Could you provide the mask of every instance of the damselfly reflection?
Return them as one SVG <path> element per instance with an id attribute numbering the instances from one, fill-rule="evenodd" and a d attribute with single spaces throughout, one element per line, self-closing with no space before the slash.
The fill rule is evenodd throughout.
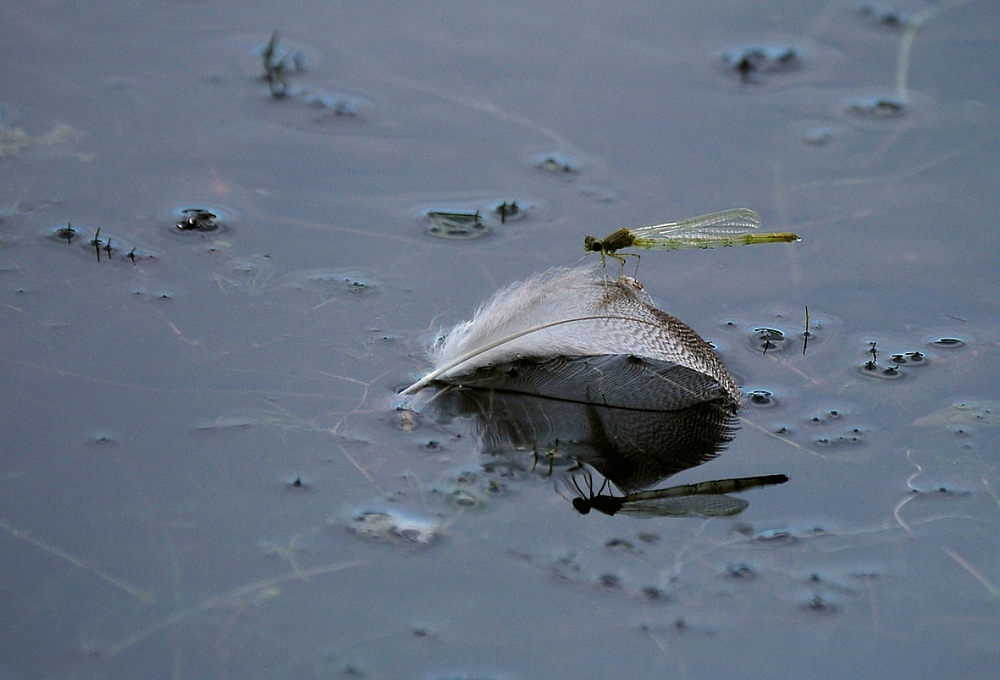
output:
<path id="1" fill-rule="evenodd" d="M 752 234 L 760 225 L 760 218 L 755 211 L 745 208 L 737 208 L 678 221 L 629 229 L 621 229 L 600 240 L 592 236 L 585 236 L 585 252 L 599 252 L 604 263 L 606 256 L 612 257 L 624 265 L 624 258 L 616 252 L 625 248 L 638 248 L 658 250 L 668 250 L 727 247 L 762 243 L 795 242 L 800 238 L 791 232 Z M 637 254 L 625 254 L 638 258 Z"/>
<path id="2" fill-rule="evenodd" d="M 587 514 L 593 509 L 610 516 L 621 513 L 639 517 L 722 517 L 736 515 L 748 507 L 748 501 L 725 495 L 759 487 L 782 484 L 789 480 L 786 475 L 769 475 L 708 481 L 695 484 L 677 486 L 616 496 L 611 495 L 611 486 L 606 478 L 595 492 L 592 477 L 588 471 L 584 476 L 586 480 L 586 492 L 578 483 L 575 475 L 563 481 L 571 493 L 575 490 L 579 495 L 571 499 L 574 508 L 581 514 Z"/>

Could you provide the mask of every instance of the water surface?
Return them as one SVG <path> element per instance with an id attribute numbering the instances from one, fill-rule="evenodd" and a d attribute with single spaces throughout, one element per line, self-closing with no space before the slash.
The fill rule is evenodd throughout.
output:
<path id="1" fill-rule="evenodd" d="M 0 462 L 1 674 L 5 677 L 707 677 L 992 677 L 1000 660 L 997 330 L 998 16 L 988 2 L 965 2 L 927 19 L 913 40 L 905 92 L 896 88 L 902 29 L 847 1 L 816 5 L 509 4 L 347 5 L 163 1 L 141 7 L 10 2 L 0 12 L 8 58 L 0 107 L 0 290 L 5 454 Z M 788 484 L 741 493 L 750 506 L 734 518 L 638 518 L 577 513 L 556 488 L 567 461 L 549 467 L 526 450 L 484 455 L 471 419 L 397 411 L 395 391 L 425 372 L 424 341 L 468 315 L 500 285 L 583 257 L 582 237 L 739 206 L 757 209 L 767 230 L 799 232 L 800 244 L 644 254 L 637 275 L 660 305 L 712 341 L 750 399 L 734 439 L 719 457 L 671 477 L 670 485 L 763 474 L 787 474 Z M 480 212 L 486 228 L 468 240 L 429 235 L 429 211 Z M 276 29 L 287 63 L 287 96 L 272 98 L 259 55 Z M 180 231 L 174 226 L 188 207 L 212 211 L 220 229 Z M 732 65 L 750 48 L 773 61 L 743 74 Z M 501 221 L 495 206 L 517 201 L 520 214 Z M 926 5 L 905 2 L 904 13 L 914 19 Z"/>

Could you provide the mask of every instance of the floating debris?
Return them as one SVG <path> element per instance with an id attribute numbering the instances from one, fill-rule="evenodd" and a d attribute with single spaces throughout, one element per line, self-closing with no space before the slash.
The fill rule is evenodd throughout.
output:
<path id="1" fill-rule="evenodd" d="M 184 217 L 175 225 L 178 230 L 185 231 L 212 232 L 216 231 L 220 228 L 219 224 L 215 221 L 218 216 L 209 210 L 201 208 L 188 208 L 180 211 Z"/>
<path id="2" fill-rule="evenodd" d="M 504 202 L 494 207 L 493 211 L 501 218 L 501 223 L 505 223 L 507 219 L 512 219 L 523 215 L 523 211 L 516 201 Z"/>
<path id="3" fill-rule="evenodd" d="M 403 543 L 425 545 L 432 543 L 438 536 L 441 530 L 438 524 L 428 520 L 402 516 L 396 513 L 368 511 L 359 514 L 354 517 L 350 526 L 351 531 L 363 538 L 384 542 Z"/>
<path id="4" fill-rule="evenodd" d="M 755 578 L 757 575 L 756 571 L 746 563 L 736 563 L 728 566 L 725 573 L 728 576 L 735 579 L 747 580 Z"/>
<path id="5" fill-rule="evenodd" d="M 760 389 L 751 391 L 747 396 L 747 402 L 757 407 L 768 406 L 772 406 L 777 403 L 772 393 L 767 390 Z"/>
<path id="6" fill-rule="evenodd" d="M 65 240 L 67 244 L 71 244 L 73 239 L 77 237 L 79 232 L 70 225 L 68 222 L 66 227 L 61 227 L 56 229 L 52 234 L 59 240 Z"/>
<path id="7" fill-rule="evenodd" d="M 752 330 L 751 342 L 755 344 L 757 349 L 759 349 L 762 355 L 766 355 L 769 351 L 770 353 L 779 352 L 785 349 L 788 341 L 786 336 L 781 330 L 768 327 L 757 327 Z"/>
<path id="8" fill-rule="evenodd" d="M 771 543 L 790 544 L 796 542 L 797 538 L 793 535 L 791 531 L 784 529 L 769 529 L 758 532 L 753 535 L 753 539 L 760 542 Z"/>
<path id="9" fill-rule="evenodd" d="M 816 593 L 804 604 L 804 608 L 808 611 L 824 614 L 832 614 L 836 612 L 837 608 L 835 603 L 823 595 Z"/>
<path id="10" fill-rule="evenodd" d="M 869 360 L 859 367 L 861 374 L 867 377 L 888 380 L 893 380 L 903 377 L 903 373 L 897 365 L 892 365 L 883 368 L 873 361 Z"/>
<path id="11" fill-rule="evenodd" d="M 835 130 L 828 126 L 820 126 L 811 127 L 803 133 L 803 141 L 807 144 L 814 146 L 824 146 L 833 140 L 835 136 Z"/>
<path id="12" fill-rule="evenodd" d="M 893 363 L 899 365 L 911 365 L 915 364 L 924 365 L 927 363 L 927 358 L 924 353 L 917 351 L 906 352 L 893 354 L 890 358 Z"/>
<path id="13" fill-rule="evenodd" d="M 574 174 L 580 171 L 580 166 L 576 161 L 572 159 L 557 153 L 544 154 L 537 157 L 535 163 L 535 167 L 540 170 L 557 174 Z"/>
<path id="14" fill-rule="evenodd" d="M 301 73 L 304 69 L 304 58 L 301 52 L 285 51 L 279 58 L 278 42 L 279 34 L 276 30 L 261 53 L 264 71 L 263 78 L 268 84 L 271 96 L 276 99 L 284 98 L 288 91 L 287 76 L 292 73 Z"/>
<path id="15" fill-rule="evenodd" d="M 369 117 L 369 113 L 372 108 L 372 103 L 366 99 L 345 93 L 314 92 L 305 94 L 297 93 L 296 98 L 304 101 L 308 107 L 320 110 L 320 114 L 312 120 L 317 123 L 339 120 L 361 119 Z"/>
<path id="16" fill-rule="evenodd" d="M 1000 424 L 1000 402 L 988 401 L 958 402 L 912 422 L 914 426 L 921 427 L 932 426 L 961 427 L 973 425 L 990 427 Z"/>
<path id="17" fill-rule="evenodd" d="M 466 240 L 478 238 L 490 233 L 490 227 L 483 222 L 481 214 L 478 210 L 474 212 L 453 212 L 431 211 L 426 214 L 430 221 L 426 231 L 429 235 L 439 238 L 455 240 Z"/>
<path id="18" fill-rule="evenodd" d="M 912 24 L 912 18 L 896 9 L 892 9 L 873 3 L 866 3 L 861 4 L 858 8 L 859 13 L 864 17 L 879 26 L 892 29 L 903 29 Z"/>
<path id="19" fill-rule="evenodd" d="M 836 409 L 829 409 L 809 419 L 809 423 L 816 425 L 825 423 L 834 420 L 838 420 L 842 417 L 842 413 Z"/>
<path id="20" fill-rule="evenodd" d="M 751 46 L 726 51 L 722 53 L 722 61 L 725 66 L 739 75 L 743 83 L 751 83 L 751 76 L 756 73 L 774 73 L 791 71 L 798 68 L 801 63 L 801 56 L 796 48 L 789 46 L 775 46 L 769 47 Z"/>
<path id="21" fill-rule="evenodd" d="M 850 115 L 875 119 L 884 119 L 900 117 L 904 114 L 905 108 L 903 101 L 895 97 L 881 96 L 852 100 L 846 104 L 845 111 Z"/>

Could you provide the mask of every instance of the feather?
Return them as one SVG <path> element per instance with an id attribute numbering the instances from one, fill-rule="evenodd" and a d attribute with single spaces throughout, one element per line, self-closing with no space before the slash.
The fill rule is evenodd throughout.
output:
<path id="1" fill-rule="evenodd" d="M 411 394 L 434 382 L 499 388 L 578 401 L 628 407 L 628 395 L 662 383 L 691 396 L 693 403 L 724 395 L 739 404 L 739 389 L 710 345 L 686 324 L 656 308 L 636 280 L 624 276 L 613 282 L 589 267 L 552 269 L 498 291 L 470 320 L 458 324 L 435 342 L 429 351 L 434 370 L 402 392 Z M 568 371 L 554 371 L 552 359 L 603 358 L 586 362 L 572 361 Z M 589 384 L 598 377 L 606 384 L 595 392 L 578 386 Z M 568 396 L 560 392 L 572 382 L 578 387 Z M 536 376 L 524 378 L 523 373 L 534 366 Z"/>

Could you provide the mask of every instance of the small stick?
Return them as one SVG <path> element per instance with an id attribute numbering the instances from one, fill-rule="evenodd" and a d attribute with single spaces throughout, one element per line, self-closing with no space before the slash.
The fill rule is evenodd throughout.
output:
<path id="1" fill-rule="evenodd" d="M 811 335 L 809 328 L 809 312 L 807 304 L 805 307 L 805 329 L 803 335 L 804 342 L 802 354 L 805 355 L 808 344 L 808 340 Z"/>

